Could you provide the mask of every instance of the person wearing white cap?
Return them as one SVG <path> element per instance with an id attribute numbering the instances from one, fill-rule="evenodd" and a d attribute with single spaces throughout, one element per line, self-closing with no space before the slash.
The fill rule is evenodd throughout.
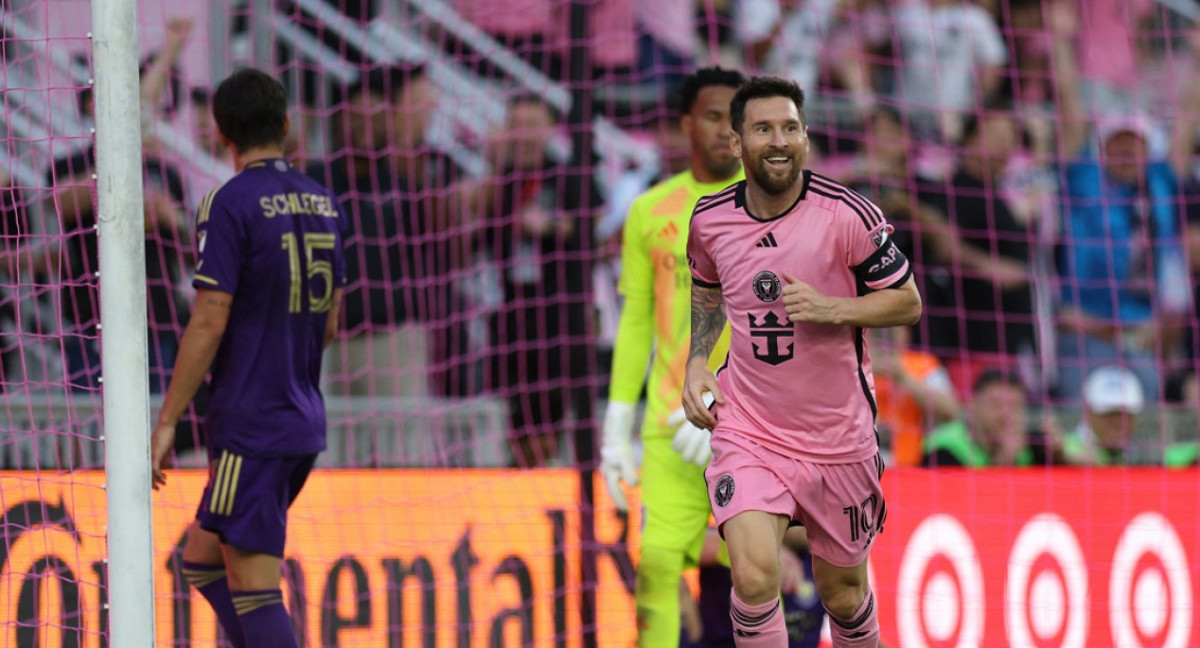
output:
<path id="1" fill-rule="evenodd" d="M 1059 262 L 1062 285 L 1058 322 L 1059 394 L 1072 404 L 1078 403 L 1086 373 L 1102 365 L 1118 364 L 1137 374 L 1146 400 L 1158 399 L 1162 371 L 1160 359 L 1173 356 L 1181 349 L 1182 323 L 1191 307 L 1191 292 L 1179 221 L 1179 184 L 1172 166 L 1158 154 L 1153 125 L 1143 116 L 1135 114 L 1111 115 L 1096 120 L 1095 141 L 1088 141 L 1090 119 L 1082 105 L 1072 46 L 1080 25 L 1057 7 L 1049 16 L 1055 35 L 1054 73 L 1059 97 L 1062 169 L 1063 223 Z"/>
<path id="2" fill-rule="evenodd" d="M 1129 438 L 1136 427 L 1138 417 L 1144 408 L 1145 400 L 1143 389 L 1137 376 L 1127 369 L 1111 365 L 1098 368 L 1090 373 L 1083 386 L 1084 418 L 1075 430 L 1064 436 L 1063 443 L 1064 452 L 1071 463 L 1098 466 L 1120 465 L 1126 463 Z"/>

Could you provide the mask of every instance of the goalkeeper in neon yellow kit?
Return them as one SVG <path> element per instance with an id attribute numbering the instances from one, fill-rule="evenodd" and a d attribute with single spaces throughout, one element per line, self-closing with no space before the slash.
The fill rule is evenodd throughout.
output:
<path id="1" fill-rule="evenodd" d="M 682 410 L 682 391 L 690 339 L 691 279 L 686 257 L 686 238 L 693 208 L 700 197 L 717 192 L 744 178 L 740 163 L 730 150 L 730 101 L 745 79 L 739 72 L 707 67 L 686 78 L 679 91 L 682 129 L 690 144 L 690 168 L 650 188 L 633 203 L 624 227 L 619 287 L 624 299 L 614 353 L 609 403 L 604 422 L 600 469 L 617 508 L 628 508 L 619 482 L 638 483 L 632 450 L 634 414 L 653 351 L 643 428 L 642 497 L 644 516 L 636 594 L 639 633 L 638 645 L 642 648 L 677 646 L 680 638 L 679 585 L 683 570 L 697 564 L 711 510 L 703 471 L 711 456 L 708 431 L 688 424 Z M 727 329 L 712 355 L 713 370 L 723 362 L 729 343 Z"/>

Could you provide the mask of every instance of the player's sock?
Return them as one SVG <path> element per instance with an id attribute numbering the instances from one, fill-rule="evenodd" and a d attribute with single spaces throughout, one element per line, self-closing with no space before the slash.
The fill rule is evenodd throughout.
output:
<path id="1" fill-rule="evenodd" d="M 184 576 L 207 601 L 217 617 L 230 643 L 236 648 L 246 648 L 241 623 L 233 603 L 229 589 L 224 565 L 208 565 L 184 561 L 182 564 Z"/>
<path id="2" fill-rule="evenodd" d="M 731 591 L 731 616 L 733 625 L 735 644 L 738 648 L 786 648 L 788 644 L 787 633 L 784 616 L 778 597 L 760 605 L 748 605 L 740 600 L 735 591 Z"/>
<path id="3" fill-rule="evenodd" d="M 290 618 L 284 605 L 280 589 L 236 592 L 231 596 L 240 619 L 247 646 L 255 648 L 298 648 Z"/>
<path id="4" fill-rule="evenodd" d="M 880 637 L 880 629 L 876 612 L 875 599 L 872 591 L 868 589 L 866 596 L 860 607 L 849 620 L 843 620 L 829 612 L 832 644 L 834 648 L 875 648 L 878 644 Z"/>
<path id="5" fill-rule="evenodd" d="M 681 615 L 679 593 L 679 582 L 682 576 L 683 556 L 681 552 L 652 547 L 643 547 L 637 569 L 637 582 L 635 598 L 637 607 L 638 643 L 639 648 L 655 648 L 678 645 L 681 629 Z"/>

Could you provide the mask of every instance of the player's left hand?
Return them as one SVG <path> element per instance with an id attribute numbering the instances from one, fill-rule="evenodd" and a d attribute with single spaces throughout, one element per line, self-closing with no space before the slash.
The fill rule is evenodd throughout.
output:
<path id="1" fill-rule="evenodd" d="M 681 407 L 668 416 L 667 422 L 669 426 L 677 428 L 671 447 L 683 460 L 694 464 L 702 468 L 706 467 L 712 457 L 710 444 L 711 431 L 697 427 L 688 421 L 685 409 Z M 713 400 L 711 393 L 706 393 L 702 396 L 707 406 L 711 407 Z"/>
<path id="2" fill-rule="evenodd" d="M 152 458 L 152 488 L 157 490 L 166 484 L 165 466 L 168 457 L 174 446 L 175 434 L 175 424 L 168 425 L 159 423 L 152 432 L 151 444 Z"/>
<path id="3" fill-rule="evenodd" d="M 835 300 L 823 294 L 812 286 L 800 280 L 789 273 L 784 272 L 783 277 L 786 283 L 782 291 L 783 303 L 790 322 L 798 322 L 826 324 L 835 322 L 834 315 Z"/>

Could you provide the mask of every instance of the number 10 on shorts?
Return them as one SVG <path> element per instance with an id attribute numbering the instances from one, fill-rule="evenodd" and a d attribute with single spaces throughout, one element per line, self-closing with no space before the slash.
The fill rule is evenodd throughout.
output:
<path id="1" fill-rule="evenodd" d="M 886 506 L 882 502 L 882 498 L 875 494 L 871 494 L 859 504 L 853 504 L 842 509 L 848 520 L 851 542 L 856 543 L 865 535 L 866 546 L 870 545 L 875 535 L 882 532 L 886 513 Z"/>

